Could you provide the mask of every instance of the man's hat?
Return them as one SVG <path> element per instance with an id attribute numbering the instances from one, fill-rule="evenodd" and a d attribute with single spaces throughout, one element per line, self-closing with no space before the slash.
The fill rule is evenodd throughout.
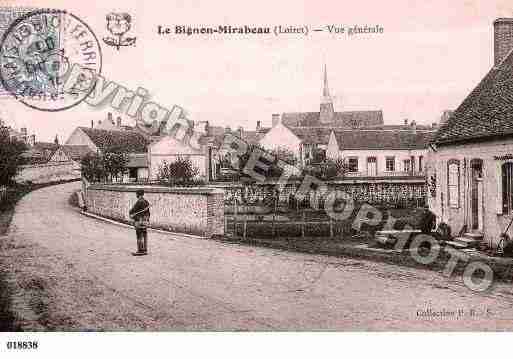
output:
<path id="1" fill-rule="evenodd" d="M 144 195 L 144 191 L 143 189 L 139 189 L 136 191 L 136 195 L 138 196 L 142 196 Z"/>

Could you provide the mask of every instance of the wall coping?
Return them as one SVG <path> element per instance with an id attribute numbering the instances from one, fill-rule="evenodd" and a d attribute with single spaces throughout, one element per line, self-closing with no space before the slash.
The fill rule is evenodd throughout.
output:
<path id="1" fill-rule="evenodd" d="M 140 185 L 134 185 L 126 186 L 122 185 L 98 184 L 92 184 L 86 189 L 91 190 L 98 190 L 120 192 L 135 192 L 140 189 L 142 189 L 147 193 L 164 193 L 187 194 L 207 195 L 224 194 L 223 190 L 215 188 L 203 187 L 174 187 L 174 188 L 162 186 Z"/>

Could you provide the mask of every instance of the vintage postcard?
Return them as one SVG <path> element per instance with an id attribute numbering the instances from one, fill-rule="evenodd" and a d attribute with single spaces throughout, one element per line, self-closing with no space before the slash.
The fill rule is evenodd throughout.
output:
<path id="1" fill-rule="evenodd" d="M 327 332 L 453 332 L 509 331 L 513 330 L 513 5 L 511 1 L 301 1 L 181 1 L 151 2 L 123 0 L 73 2 L 54 0 L 0 1 L 0 330 L 4 332 Z M 0 344 L 5 352 L 39 351 L 40 341 L 6 339 Z"/>

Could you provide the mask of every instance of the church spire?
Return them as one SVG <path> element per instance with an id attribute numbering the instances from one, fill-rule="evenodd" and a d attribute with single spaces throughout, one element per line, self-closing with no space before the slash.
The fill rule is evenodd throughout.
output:
<path id="1" fill-rule="evenodd" d="M 323 100 L 328 100 L 326 99 L 332 100 L 330 99 L 328 83 L 327 68 L 325 63 L 324 65 L 324 74 L 323 93 Z"/>
<path id="2" fill-rule="evenodd" d="M 320 107 L 320 114 L 319 119 L 321 124 L 330 124 L 334 119 L 334 109 L 332 100 L 329 93 L 328 81 L 326 64 L 324 64 L 324 69 L 323 90 L 321 102 Z"/>

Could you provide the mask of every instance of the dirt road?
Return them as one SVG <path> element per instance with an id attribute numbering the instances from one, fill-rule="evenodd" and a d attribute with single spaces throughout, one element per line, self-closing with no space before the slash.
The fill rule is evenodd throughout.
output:
<path id="1" fill-rule="evenodd" d="M 505 284 L 497 284 L 491 292 L 480 294 L 472 292 L 463 285 L 460 278 L 448 279 L 435 272 L 351 259 L 301 254 L 159 233 L 150 233 L 150 256 L 134 257 L 129 254 L 136 248 L 133 230 L 83 216 L 67 203 L 70 192 L 78 188 L 77 182 L 47 188 L 33 192 L 19 202 L 13 220 L 9 236 L 3 239 L 0 265 L 8 273 L 14 296 L 13 307 L 21 319 L 20 324 L 27 330 L 359 330 L 468 330 L 472 329 L 497 330 L 513 328 L 513 289 Z"/>

